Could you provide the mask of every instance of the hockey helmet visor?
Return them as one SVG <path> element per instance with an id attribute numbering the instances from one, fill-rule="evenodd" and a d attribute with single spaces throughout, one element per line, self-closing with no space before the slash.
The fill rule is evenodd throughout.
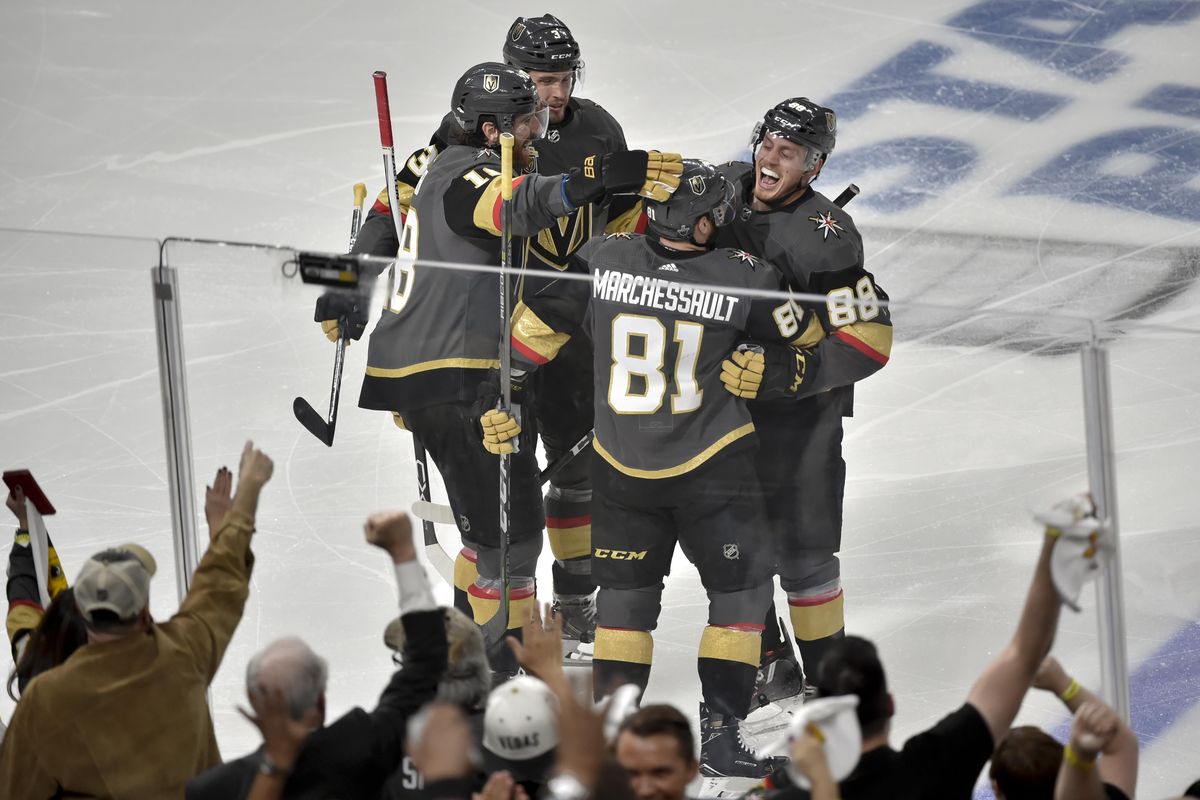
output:
<path id="1" fill-rule="evenodd" d="M 512 120 L 512 132 L 519 142 L 530 142 L 539 140 L 545 137 L 549 124 L 549 108 L 542 104 L 538 109 L 530 113 L 515 115 Z"/>

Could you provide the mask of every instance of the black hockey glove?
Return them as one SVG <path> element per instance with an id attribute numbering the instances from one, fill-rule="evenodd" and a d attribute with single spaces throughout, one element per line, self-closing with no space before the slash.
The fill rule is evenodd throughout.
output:
<path id="1" fill-rule="evenodd" d="M 315 309 L 314 320 L 321 323 L 324 332 L 331 342 L 336 342 L 339 336 L 338 319 L 345 317 L 349 326 L 349 339 L 358 341 L 364 332 L 369 318 L 369 298 L 357 292 L 335 290 L 327 292 L 318 298 Z"/>
<path id="2" fill-rule="evenodd" d="M 678 186 L 683 169 L 682 158 L 679 154 L 654 151 L 631 150 L 586 157 L 582 166 L 571 170 L 563 186 L 567 200 L 577 207 L 600 200 L 607 194 L 634 193 L 659 202 L 665 201 Z"/>

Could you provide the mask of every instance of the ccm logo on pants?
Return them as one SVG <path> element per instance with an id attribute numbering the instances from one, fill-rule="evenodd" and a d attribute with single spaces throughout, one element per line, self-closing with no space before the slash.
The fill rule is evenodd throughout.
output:
<path id="1" fill-rule="evenodd" d="M 594 558 L 606 558 L 612 560 L 625 560 L 629 561 L 636 560 L 644 560 L 648 551 L 633 551 L 602 549 L 594 549 Z"/>

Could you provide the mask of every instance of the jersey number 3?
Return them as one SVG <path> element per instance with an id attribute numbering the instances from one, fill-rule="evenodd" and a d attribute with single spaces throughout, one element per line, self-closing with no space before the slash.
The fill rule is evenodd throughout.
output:
<path id="1" fill-rule="evenodd" d="M 654 317 L 632 314 L 619 314 L 612 320 L 612 348 L 608 392 L 608 404 L 617 414 L 654 414 L 661 408 L 667 389 L 667 378 L 663 371 L 667 352 L 666 329 L 661 321 Z M 701 404 L 703 393 L 696 378 L 696 363 L 704 331 L 703 324 L 686 321 L 675 321 L 673 340 L 677 346 L 673 377 L 674 391 L 671 396 L 671 413 L 684 413 L 695 411 Z"/>

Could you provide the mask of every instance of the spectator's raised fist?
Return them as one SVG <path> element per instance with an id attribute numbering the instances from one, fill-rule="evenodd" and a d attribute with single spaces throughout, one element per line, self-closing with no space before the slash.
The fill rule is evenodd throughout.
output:
<path id="1" fill-rule="evenodd" d="M 27 514 L 25 496 L 22 488 L 18 486 L 9 493 L 6 499 L 6 506 L 17 518 L 19 528 L 24 529 L 28 528 Z"/>
<path id="2" fill-rule="evenodd" d="M 412 539 L 412 524 L 408 515 L 400 510 L 374 513 L 365 521 L 364 528 L 367 542 L 390 553 L 396 563 L 415 560 L 416 554 Z"/>
<path id="3" fill-rule="evenodd" d="M 1060 694 L 1070 685 L 1070 678 L 1056 658 L 1048 654 L 1035 674 L 1032 686 L 1036 688 Z"/>
<path id="4" fill-rule="evenodd" d="M 1076 712 L 1070 739 L 1071 746 L 1080 755 L 1090 760 L 1094 760 L 1098 754 L 1105 751 L 1120 729 L 1120 720 L 1115 711 L 1103 703 L 1095 700 L 1085 702 Z"/>
<path id="5" fill-rule="evenodd" d="M 273 462 L 266 454 L 254 447 L 253 442 L 247 441 L 242 454 L 239 467 L 239 489 L 246 486 L 252 486 L 259 488 L 267 483 L 273 474 Z"/>

